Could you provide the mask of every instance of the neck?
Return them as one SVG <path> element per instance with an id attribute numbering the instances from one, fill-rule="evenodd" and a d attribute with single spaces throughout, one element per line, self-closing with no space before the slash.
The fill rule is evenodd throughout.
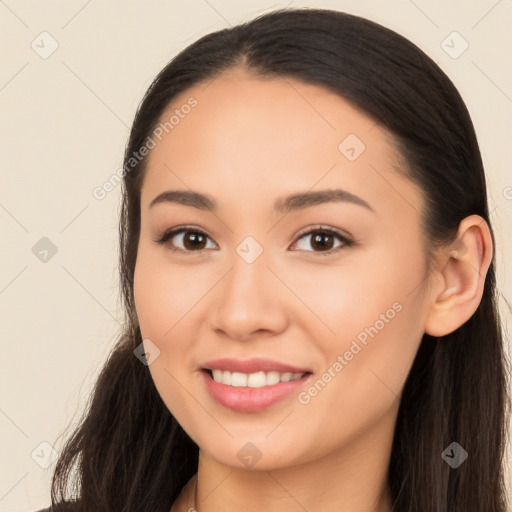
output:
<path id="1" fill-rule="evenodd" d="M 221 463 L 200 450 L 198 471 L 184 489 L 179 507 L 173 507 L 172 511 L 209 512 L 221 510 L 228 512 L 240 511 L 249 512 L 258 512 L 262 510 L 269 512 L 300 510 L 311 512 L 391 512 L 392 505 L 387 482 L 387 476 L 396 415 L 390 414 L 355 439 L 348 440 L 340 447 L 311 461 L 291 467 L 262 470 L 234 468 Z"/>

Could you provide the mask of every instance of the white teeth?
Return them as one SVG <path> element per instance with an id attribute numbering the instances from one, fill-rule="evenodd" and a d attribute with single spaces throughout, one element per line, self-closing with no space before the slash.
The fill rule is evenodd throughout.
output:
<path id="1" fill-rule="evenodd" d="M 265 385 L 274 385 L 280 382 L 281 378 L 280 373 L 276 371 L 266 372 L 266 378 L 264 379 L 266 384 L 262 384 Z M 265 376 L 265 372 L 261 372 L 261 376 Z"/>
<path id="2" fill-rule="evenodd" d="M 226 370 L 216 370 L 212 370 L 213 378 L 216 382 L 235 387 L 242 387 L 261 388 L 259 387 L 274 385 L 280 382 L 287 382 L 299 379 L 305 374 L 301 372 L 295 373 L 286 372 L 282 373 L 276 371 L 264 372 L 259 372 L 248 374 L 237 372 L 230 372 Z"/>
<path id="3" fill-rule="evenodd" d="M 252 388 L 256 388 L 261 387 L 266 385 L 266 376 L 264 372 L 257 372 L 259 373 L 254 373 L 250 374 L 247 378 L 247 386 Z M 236 372 L 235 374 L 232 375 L 236 375 Z"/>
<path id="4" fill-rule="evenodd" d="M 289 373 L 286 373 L 282 374 L 281 378 L 282 382 L 286 382 L 290 381 L 293 375 L 294 374 L 287 372 Z"/>
<path id="5" fill-rule="evenodd" d="M 236 387 L 246 387 L 247 385 L 248 378 L 247 374 L 235 372 L 234 371 L 231 375 L 231 386 Z"/>

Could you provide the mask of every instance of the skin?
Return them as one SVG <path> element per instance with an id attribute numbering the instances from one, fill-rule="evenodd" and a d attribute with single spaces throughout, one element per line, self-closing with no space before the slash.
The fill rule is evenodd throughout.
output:
<path id="1" fill-rule="evenodd" d="M 198 84 L 175 99 L 162 119 L 193 96 L 199 104 L 151 150 L 141 193 L 141 227 L 134 286 L 137 313 L 143 337 L 158 346 L 160 354 L 148 367 L 164 403 L 200 448 L 199 469 L 172 507 L 172 512 L 186 511 L 192 505 L 196 485 L 198 511 L 301 511 L 390 512 L 391 506 L 386 479 L 396 418 L 403 386 L 424 333 L 440 336 L 453 331 L 472 315 L 481 300 L 484 277 L 492 257 L 491 237 L 485 220 L 473 214 L 461 223 L 457 243 L 436 252 L 435 270 L 428 272 L 419 216 L 424 203 L 423 191 L 396 171 L 401 162 L 387 132 L 340 97 L 323 88 L 290 79 L 259 79 L 240 69 L 232 69 L 207 84 Z M 220 405 L 209 396 L 198 368 L 210 359 L 264 357 L 311 369 L 314 382 L 349 348 L 354 339 L 398 302 L 402 308 L 306 405 L 299 402 L 296 393 L 258 413 L 237 412 Z M 342 188 L 364 199 L 374 211 L 348 202 L 323 203 L 284 215 L 273 211 L 274 201 L 291 193 Z M 212 195 L 219 205 L 216 212 L 173 203 L 161 203 L 149 208 L 150 201 L 165 190 L 191 190 Z M 202 251 L 184 245 L 183 232 L 162 245 L 154 241 L 165 229 L 191 224 L 209 235 Z M 320 224 L 349 234 L 358 244 L 333 252 L 343 243 L 335 237 L 325 250 L 314 245 L 312 235 L 296 236 Z M 337 148 L 347 134 L 355 134 L 367 147 L 354 162 L 349 161 Z M 247 263 L 235 250 L 247 236 L 252 236 L 264 250 L 253 263 Z M 248 441 L 255 445 L 262 457 L 248 468 L 236 455 Z M 172 243 L 176 247 L 189 252 L 171 252 Z"/>

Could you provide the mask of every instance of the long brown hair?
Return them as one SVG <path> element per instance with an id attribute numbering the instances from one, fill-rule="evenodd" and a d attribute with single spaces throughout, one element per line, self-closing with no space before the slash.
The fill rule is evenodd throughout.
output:
<path id="1" fill-rule="evenodd" d="M 422 187 L 427 206 L 423 219 L 424 236 L 431 248 L 453 241 L 460 221 L 471 213 L 482 216 L 490 226 L 483 165 L 472 122 L 458 91 L 438 66 L 415 45 L 397 33 L 368 20 L 340 12 L 318 9 L 279 9 L 238 26 L 208 34 L 182 51 L 159 73 L 144 96 L 135 117 L 125 152 L 122 202 L 119 227 L 120 243 L 120 275 L 125 317 L 123 330 L 100 374 L 80 424 L 70 436 L 56 464 L 52 485 L 52 504 L 78 499 L 76 510 L 122 512 L 168 512 L 182 488 L 197 470 L 198 447 L 187 435 L 159 397 L 147 367 L 134 356 L 134 350 L 142 340 L 134 305 L 133 282 L 140 226 L 140 188 L 147 158 L 134 162 L 133 157 L 153 132 L 164 110 L 176 96 L 199 82 L 210 80 L 227 69 L 241 66 L 253 73 L 273 77 L 284 76 L 319 85 L 335 92 L 391 131 L 406 165 L 408 178 Z M 436 340 L 425 333 L 404 388 L 398 414 L 389 469 L 389 484 L 396 512 L 505 512 L 504 455 L 510 402 L 506 378 L 508 372 L 497 305 L 494 257 L 485 279 L 482 301 L 470 319 L 452 333 Z M 454 441 L 469 453 L 469 459 L 455 470 L 440 455 Z"/>

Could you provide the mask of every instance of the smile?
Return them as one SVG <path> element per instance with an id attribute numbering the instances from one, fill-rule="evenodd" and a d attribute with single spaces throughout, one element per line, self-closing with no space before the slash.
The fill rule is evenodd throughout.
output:
<path id="1" fill-rule="evenodd" d="M 219 404 L 227 408 L 241 412 L 256 412 L 264 410 L 274 404 L 299 392 L 313 374 L 309 372 L 301 372 L 297 373 L 272 371 L 266 372 L 261 371 L 249 374 L 224 370 L 211 370 L 203 369 L 200 373 L 209 394 Z"/>
<path id="2" fill-rule="evenodd" d="M 226 370 L 213 370 L 212 372 L 214 381 L 226 385 L 234 387 L 244 387 L 257 388 L 274 385 L 280 382 L 287 382 L 297 380 L 303 377 L 308 372 L 299 372 L 297 373 L 272 371 L 268 372 L 261 371 L 254 373 L 231 372 Z"/>

